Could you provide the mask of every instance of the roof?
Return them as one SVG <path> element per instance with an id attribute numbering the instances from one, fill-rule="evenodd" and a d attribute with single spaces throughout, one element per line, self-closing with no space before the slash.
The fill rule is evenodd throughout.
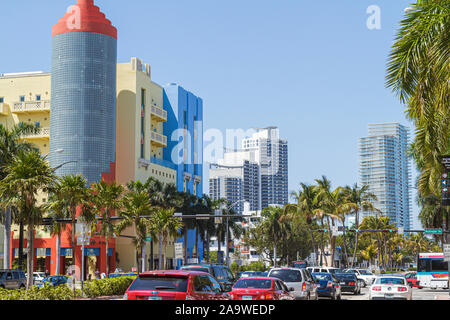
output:
<path id="1" fill-rule="evenodd" d="M 94 0 L 78 0 L 76 5 L 71 6 L 63 17 L 52 27 L 52 36 L 74 32 L 87 32 L 103 34 L 113 37 L 117 40 L 117 30 L 101 11 L 98 7 L 94 5 Z"/>
<path id="2" fill-rule="evenodd" d="M 140 275 L 138 276 L 147 275 L 159 275 L 176 276 L 180 276 L 199 275 L 207 275 L 208 273 L 197 271 L 193 271 L 173 270 L 153 270 L 155 271 L 150 271 L 138 274 Z"/>

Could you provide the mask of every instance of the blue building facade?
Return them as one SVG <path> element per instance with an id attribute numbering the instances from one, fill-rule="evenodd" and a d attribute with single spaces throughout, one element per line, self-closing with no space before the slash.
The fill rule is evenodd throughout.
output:
<path id="1" fill-rule="evenodd" d="M 176 166 L 177 174 L 177 190 L 181 192 L 187 192 L 201 198 L 203 193 L 203 100 L 177 84 L 172 83 L 164 87 L 164 108 L 168 114 L 167 124 L 164 128 L 164 134 L 168 140 L 167 148 L 164 149 L 164 159 L 169 160 Z M 188 241 L 187 245 L 189 258 L 194 258 L 195 238 L 196 230 L 189 230 L 188 235 Z M 199 238 L 199 262 L 203 261 L 203 243 Z M 184 237 L 177 241 L 182 243 L 185 248 Z"/>

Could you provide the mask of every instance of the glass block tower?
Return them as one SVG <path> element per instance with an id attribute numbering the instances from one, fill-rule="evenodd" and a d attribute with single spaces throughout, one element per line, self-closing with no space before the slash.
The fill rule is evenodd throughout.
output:
<path id="1" fill-rule="evenodd" d="M 117 30 L 93 2 L 93 0 L 78 0 L 77 4 L 71 7 L 66 14 L 53 28 L 51 96 L 50 147 L 49 159 L 52 167 L 63 166 L 56 171 L 59 176 L 71 174 L 81 174 L 87 179 L 89 184 L 101 180 L 103 173 L 108 173 L 115 158 L 116 110 L 116 75 L 117 53 Z"/>
<path id="2" fill-rule="evenodd" d="M 369 124 L 369 135 L 360 139 L 360 144 L 359 148 L 360 156 L 360 172 L 361 184 L 370 186 L 368 191 L 375 194 L 378 198 L 374 205 L 377 209 L 381 210 L 382 214 L 390 217 L 392 222 L 396 222 L 398 227 L 403 227 L 408 230 L 412 225 L 410 186 L 410 162 L 407 155 L 408 143 L 408 131 L 406 127 L 397 123 Z M 363 212 L 364 217 L 373 213 L 369 212 Z"/>

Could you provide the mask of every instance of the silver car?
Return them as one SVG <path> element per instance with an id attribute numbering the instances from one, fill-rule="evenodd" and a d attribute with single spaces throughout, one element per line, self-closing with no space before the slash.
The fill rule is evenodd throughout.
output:
<path id="1" fill-rule="evenodd" d="M 24 272 L 23 271 L 13 270 L 0 270 L 0 288 L 5 289 L 13 290 L 23 288 L 25 288 L 26 284 L 26 277 Z"/>
<path id="2" fill-rule="evenodd" d="M 410 288 L 405 277 L 396 275 L 384 275 L 376 278 L 374 284 L 370 287 L 369 294 L 369 300 L 412 300 L 412 288 Z"/>
<path id="3" fill-rule="evenodd" d="M 274 268 L 269 271 L 268 277 L 277 278 L 281 280 L 286 284 L 289 289 L 291 288 L 295 289 L 291 293 L 295 298 L 297 300 L 318 300 L 317 286 L 313 278 L 310 273 L 305 269 L 291 268 Z"/>

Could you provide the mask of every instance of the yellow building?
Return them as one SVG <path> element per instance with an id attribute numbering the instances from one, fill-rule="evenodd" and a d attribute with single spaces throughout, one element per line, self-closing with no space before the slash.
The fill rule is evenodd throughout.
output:
<path id="1" fill-rule="evenodd" d="M 117 64 L 117 103 L 116 138 L 116 181 L 124 185 L 129 182 L 139 180 L 144 183 L 149 177 L 154 177 L 162 182 L 176 184 L 177 178 L 177 173 L 173 164 L 163 159 L 163 151 L 167 144 L 167 137 L 163 135 L 163 129 L 167 119 L 167 113 L 163 108 L 163 88 L 151 80 L 150 65 L 143 65 L 139 59 L 133 57 L 130 62 Z M 0 124 L 9 127 L 23 122 L 33 124 L 41 128 L 38 133 L 24 138 L 36 145 L 43 155 L 48 155 L 50 134 L 51 78 L 51 73 L 35 72 L 31 73 L 5 74 L 0 76 Z M 136 263 L 136 254 L 131 238 L 117 237 L 116 242 L 116 250 L 119 260 L 116 266 L 128 272 Z M 167 259 L 174 259 L 174 250 L 173 241 L 169 241 Z M 46 238 L 50 236 L 41 230 L 36 233 L 36 238 Z M 131 228 L 124 231 L 122 235 L 133 236 L 135 231 Z M 158 258 L 158 244 L 154 243 L 153 251 L 155 260 Z M 147 258 L 151 248 L 147 248 Z M 19 228 L 13 226 L 13 231 Z M 44 195 L 42 201 L 46 200 Z"/>

